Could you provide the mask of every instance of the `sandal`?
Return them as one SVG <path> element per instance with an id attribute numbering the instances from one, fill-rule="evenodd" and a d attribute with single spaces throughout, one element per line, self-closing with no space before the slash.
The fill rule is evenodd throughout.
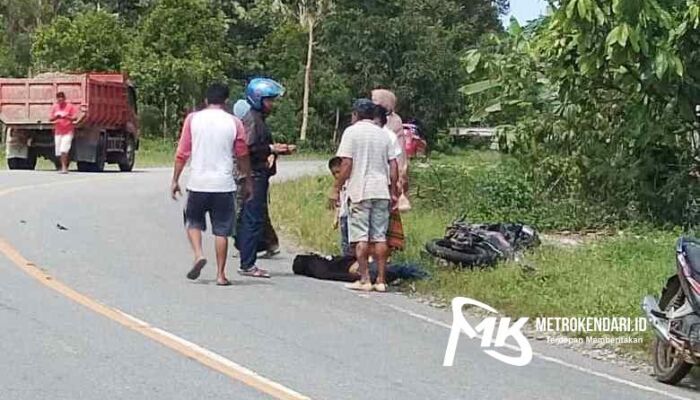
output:
<path id="1" fill-rule="evenodd" d="M 254 266 L 253 267 L 247 270 L 241 269 L 237 270 L 240 275 L 257 278 L 269 278 L 271 277 L 269 273 L 265 270 Z"/>
<path id="2" fill-rule="evenodd" d="M 276 250 L 268 250 L 263 253 L 257 257 L 264 259 L 268 259 L 272 258 L 280 253 L 280 250 L 278 249 L 274 249 Z"/>
<path id="3" fill-rule="evenodd" d="M 219 282 L 217 281 L 216 285 L 219 286 L 231 286 L 232 284 L 232 282 L 227 279 L 223 282 Z"/>
<path id="4" fill-rule="evenodd" d="M 188 279 L 193 280 L 197 279 L 200 275 L 201 271 L 206 264 L 207 262 L 208 261 L 204 258 L 200 258 L 202 259 L 197 260 L 190 271 L 188 272 L 187 277 Z"/>
<path id="5" fill-rule="evenodd" d="M 352 290 L 369 292 L 373 290 L 374 288 L 371 282 L 363 282 L 358 280 L 352 283 L 348 284 L 345 285 L 346 288 Z"/>
<path id="6" fill-rule="evenodd" d="M 387 285 L 384 283 L 378 283 L 373 286 L 374 291 L 385 293 L 387 290 Z"/>

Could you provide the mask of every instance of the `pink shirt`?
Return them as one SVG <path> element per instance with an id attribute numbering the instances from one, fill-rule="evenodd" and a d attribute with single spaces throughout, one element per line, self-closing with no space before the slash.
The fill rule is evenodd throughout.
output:
<path id="1" fill-rule="evenodd" d="M 72 104 L 67 102 L 62 105 L 56 103 L 52 106 L 50 114 L 51 119 L 58 117 L 54 122 L 54 131 L 56 135 L 63 135 L 72 134 L 74 129 L 74 124 L 72 120 L 77 115 L 78 109 Z"/>

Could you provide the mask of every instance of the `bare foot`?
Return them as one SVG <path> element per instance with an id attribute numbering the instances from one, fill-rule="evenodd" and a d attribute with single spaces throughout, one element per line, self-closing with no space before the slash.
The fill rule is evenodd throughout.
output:
<path id="1" fill-rule="evenodd" d="M 231 286 L 232 284 L 231 280 L 230 282 L 226 277 L 219 277 L 221 278 L 217 278 L 217 286 Z"/>

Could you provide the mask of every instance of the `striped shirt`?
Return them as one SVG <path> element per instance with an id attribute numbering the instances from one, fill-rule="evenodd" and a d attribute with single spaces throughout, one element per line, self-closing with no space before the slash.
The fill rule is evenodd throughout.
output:
<path id="1" fill-rule="evenodd" d="M 391 199 L 389 188 L 390 182 L 390 161 L 396 159 L 395 148 L 389 135 L 371 121 L 364 120 L 356 123 L 346 129 L 343 135 L 336 156 L 344 158 L 351 158 L 353 162 L 351 174 L 347 186 L 348 196 L 351 202 L 358 203 L 365 200 L 376 199 Z"/>

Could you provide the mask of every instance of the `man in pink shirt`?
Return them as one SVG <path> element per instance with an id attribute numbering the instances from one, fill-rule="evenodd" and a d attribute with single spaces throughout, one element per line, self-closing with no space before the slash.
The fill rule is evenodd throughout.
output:
<path id="1" fill-rule="evenodd" d="M 77 119 L 78 109 L 72 104 L 67 102 L 64 92 L 58 92 L 56 96 L 57 102 L 52 106 L 50 114 L 50 121 L 54 123 L 55 153 L 56 157 L 60 158 L 61 166 L 60 173 L 64 174 L 68 173 L 69 159 L 69 155 L 74 135 L 74 123 Z"/>
<path id="2" fill-rule="evenodd" d="M 206 231 L 206 216 L 208 212 L 215 241 L 217 264 L 217 285 L 224 286 L 232 285 L 225 275 L 225 269 L 228 247 L 228 237 L 232 236 L 235 217 L 235 194 L 238 189 L 234 177 L 234 159 L 241 175 L 247 176 L 250 172 L 249 150 L 246 141 L 247 135 L 242 121 L 224 110 L 225 104 L 229 96 L 228 87 L 220 84 L 213 84 L 207 90 L 206 96 L 207 106 L 202 110 L 189 114 L 184 123 L 176 155 L 171 191 L 172 198 L 177 200 L 177 193 L 181 194 L 179 179 L 188 160 L 191 168 L 187 188 L 187 204 L 183 214 L 188 237 L 194 253 L 194 263 L 186 278 L 193 280 L 198 278 L 207 261 L 202 254 L 202 231 Z M 252 193 L 251 184 L 246 184 L 244 198 Z"/>

